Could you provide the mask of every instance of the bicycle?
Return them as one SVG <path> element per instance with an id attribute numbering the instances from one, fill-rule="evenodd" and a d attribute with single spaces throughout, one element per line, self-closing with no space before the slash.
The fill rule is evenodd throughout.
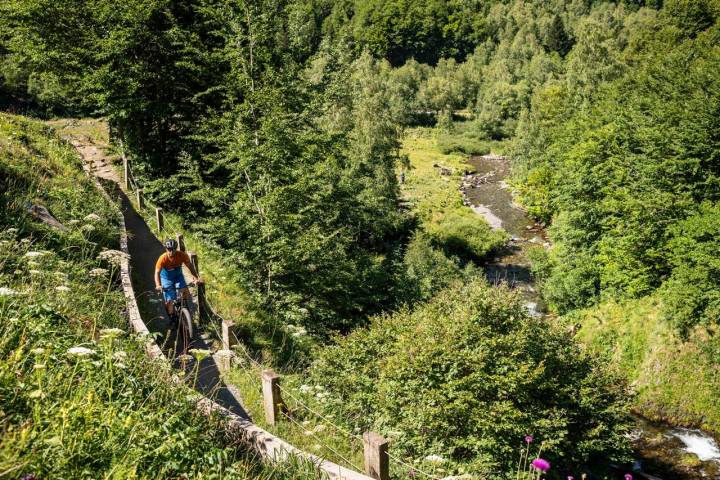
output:
<path id="1" fill-rule="evenodd" d="M 163 292 L 176 289 L 176 296 L 173 302 L 173 314 L 169 315 L 171 324 L 177 327 L 178 333 L 181 337 L 183 346 L 182 355 L 187 354 L 188 349 L 193 339 L 193 328 L 192 315 L 188 306 L 187 301 L 183 296 L 176 284 L 171 287 L 162 288 Z M 188 287 L 196 286 L 194 282 L 187 284 Z"/>

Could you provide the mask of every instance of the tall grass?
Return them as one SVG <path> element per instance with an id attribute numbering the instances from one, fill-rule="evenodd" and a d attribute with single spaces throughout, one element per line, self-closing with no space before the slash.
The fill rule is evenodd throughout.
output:
<path id="1" fill-rule="evenodd" d="M 115 208 L 108 204 L 82 172 L 74 150 L 60 141 L 43 124 L 8 115 L 0 115 L 0 175 L 3 199 L 0 203 L 0 406 L 0 475 L 16 478 L 27 475 L 39 478 L 317 478 L 321 476 L 313 465 L 297 462 L 268 469 L 242 448 L 228 443 L 218 419 L 200 416 L 193 406 L 189 389 L 173 387 L 167 382 L 168 370 L 163 364 L 149 361 L 144 352 L 144 339 L 127 333 L 123 297 L 118 288 L 117 266 L 100 255 L 103 249 L 116 247 Z M 45 205 L 68 229 L 63 232 L 31 219 L 26 207 L 27 202 Z"/>

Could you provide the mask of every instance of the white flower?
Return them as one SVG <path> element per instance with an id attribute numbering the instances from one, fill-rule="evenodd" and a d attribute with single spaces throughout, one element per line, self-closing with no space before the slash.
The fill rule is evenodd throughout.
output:
<path id="1" fill-rule="evenodd" d="M 98 260 L 103 260 L 116 265 L 119 265 L 123 259 L 129 259 L 130 257 L 129 255 L 121 251 L 117 250 L 104 250 L 97 256 Z"/>
<path id="2" fill-rule="evenodd" d="M 107 328 L 105 329 L 101 329 L 100 332 L 100 336 L 103 338 L 111 338 L 119 336 L 123 334 L 124 332 L 125 331 L 119 328 Z"/>
<path id="3" fill-rule="evenodd" d="M 41 264 L 39 262 L 33 261 L 32 260 L 27 262 L 29 267 L 37 267 Z"/>
<path id="4" fill-rule="evenodd" d="M 4 287 L 0 287 L 0 296 L 11 296 L 19 294 L 20 293 L 10 288 Z"/>
<path id="5" fill-rule="evenodd" d="M 314 444 L 312 448 L 316 451 L 317 451 L 321 450 L 322 446 L 318 444 Z"/>
<path id="6" fill-rule="evenodd" d="M 124 363 L 120 362 L 117 362 L 114 364 L 116 368 L 122 369 L 126 369 L 127 367 Z"/>
<path id="7" fill-rule="evenodd" d="M 9 228 L 5 231 L 8 233 L 13 234 L 15 234 L 19 231 L 18 230 L 17 228 Z"/>
<path id="8" fill-rule="evenodd" d="M 309 430 L 305 430 L 303 433 L 305 434 L 303 435 L 309 436 L 313 435 L 313 432 Z"/>
<path id="9" fill-rule="evenodd" d="M 316 432 L 321 432 L 325 430 L 326 429 L 325 425 L 320 424 L 316 426 L 315 427 L 313 431 Z"/>
<path id="10" fill-rule="evenodd" d="M 79 345 L 78 347 L 74 347 L 70 348 L 67 352 L 69 355 L 82 356 L 87 356 L 96 354 L 95 350 L 90 349 L 85 347 L 80 347 Z"/>
<path id="11" fill-rule="evenodd" d="M 96 367 L 100 367 L 102 364 L 102 362 L 98 361 L 91 361 L 92 365 Z"/>
<path id="12" fill-rule="evenodd" d="M 44 397 L 44 392 L 43 394 L 42 390 L 37 389 L 39 390 L 35 390 L 28 395 L 29 397 L 34 399 L 37 398 Z"/>
<path id="13" fill-rule="evenodd" d="M 40 270 L 32 269 L 28 271 L 30 272 L 29 273 L 33 275 L 38 275 L 42 273 Z"/>
<path id="14" fill-rule="evenodd" d="M 91 224 L 85 224 L 80 227 L 80 230 L 87 232 L 91 232 L 95 230 L 95 226 Z"/>
<path id="15" fill-rule="evenodd" d="M 127 353 L 124 351 L 120 351 L 122 350 L 114 352 L 112 356 L 113 360 L 120 361 L 127 359 Z"/>
<path id="16" fill-rule="evenodd" d="M 62 272 L 54 272 L 53 274 L 56 278 L 61 279 L 67 279 L 68 277 L 68 275 L 66 273 Z"/>
<path id="17" fill-rule="evenodd" d="M 29 258 L 36 258 L 42 256 L 46 254 L 44 252 L 36 251 L 29 251 L 25 253 L 24 257 Z"/>
<path id="18" fill-rule="evenodd" d="M 76 225 L 80 223 L 80 221 L 76 219 L 72 219 L 67 222 L 68 225 Z"/>
<path id="19" fill-rule="evenodd" d="M 185 362 L 192 360 L 193 358 L 192 356 L 187 354 L 184 354 L 177 357 L 178 359 L 179 360 L 184 363 Z"/>
<path id="20" fill-rule="evenodd" d="M 84 220 L 93 222 L 100 221 L 101 219 L 101 217 L 94 213 L 91 213 L 84 217 Z"/>
<path id="21" fill-rule="evenodd" d="M 301 422 L 302 426 L 306 426 L 310 425 L 311 422 L 309 420 L 305 420 Z"/>
<path id="22" fill-rule="evenodd" d="M 95 268 L 89 271 L 89 275 L 92 277 L 101 277 L 107 274 L 109 270 L 102 268 Z"/>
<path id="23" fill-rule="evenodd" d="M 55 287 L 55 290 L 61 292 L 69 292 L 70 290 L 70 288 L 66 286 L 62 285 Z"/>
<path id="24" fill-rule="evenodd" d="M 439 455 L 433 454 L 425 457 L 424 460 L 427 461 L 435 463 L 440 463 L 445 461 L 445 459 Z"/>
<path id="25" fill-rule="evenodd" d="M 40 348 L 39 347 L 31 350 L 31 354 L 32 353 L 35 355 L 41 355 L 46 351 L 42 348 Z"/>
<path id="26" fill-rule="evenodd" d="M 33 364 L 33 369 L 40 370 L 40 369 L 44 369 L 46 368 L 46 364 L 35 364 L 34 366 Z"/>
<path id="27" fill-rule="evenodd" d="M 299 387 L 299 391 L 303 393 L 307 393 L 312 391 L 312 387 L 308 385 L 302 385 Z"/>

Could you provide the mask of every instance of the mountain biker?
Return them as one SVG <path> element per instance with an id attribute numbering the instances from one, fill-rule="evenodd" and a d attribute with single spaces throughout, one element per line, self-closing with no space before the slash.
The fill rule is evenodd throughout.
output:
<path id="1" fill-rule="evenodd" d="M 192 305 L 190 294 L 182 270 L 182 264 L 186 265 L 197 284 L 203 282 L 191 262 L 189 257 L 185 252 L 177 250 L 177 242 L 173 239 L 168 239 L 164 242 L 165 252 L 158 259 L 156 263 L 155 274 L 155 280 L 156 290 L 163 292 L 166 310 L 169 316 L 173 319 L 174 307 L 174 301 L 177 297 L 177 291 L 175 287 L 177 284 L 181 294 L 186 301 L 188 305 Z"/>

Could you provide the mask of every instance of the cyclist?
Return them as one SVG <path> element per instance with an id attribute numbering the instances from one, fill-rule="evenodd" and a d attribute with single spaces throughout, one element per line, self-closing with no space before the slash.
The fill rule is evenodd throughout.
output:
<path id="1" fill-rule="evenodd" d="M 168 239 L 164 242 L 165 252 L 158 259 L 156 263 L 155 274 L 155 280 L 156 290 L 163 292 L 166 310 L 170 318 L 174 318 L 174 301 L 177 297 L 176 284 L 180 290 L 181 294 L 189 306 L 192 305 L 191 297 L 182 270 L 182 264 L 186 265 L 190 271 L 196 283 L 203 283 L 191 262 L 189 257 L 185 252 L 177 250 L 177 242 L 173 239 Z"/>

